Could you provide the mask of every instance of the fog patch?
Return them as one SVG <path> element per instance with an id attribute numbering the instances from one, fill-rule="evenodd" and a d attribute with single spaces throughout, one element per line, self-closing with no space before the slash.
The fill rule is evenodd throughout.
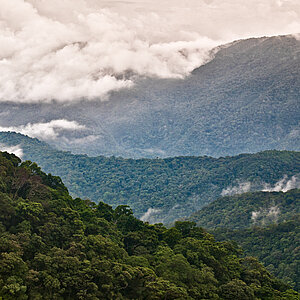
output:
<path id="1" fill-rule="evenodd" d="M 18 157 L 22 159 L 24 152 L 23 154 L 23 150 L 20 145 L 11 146 L 3 145 L 5 144 L 0 144 L 0 151 L 5 152 L 11 153 L 16 155 Z"/>
<path id="2" fill-rule="evenodd" d="M 215 0 L 208 1 L 192 0 L 187 1 L 175 0 L 135 0 L 131 1 L 59 0 L 44 1 L 40 0 L 0 0 L 0 101 L 9 101 L 21 103 L 52 102 L 71 102 L 85 100 L 107 100 L 111 91 L 134 86 L 136 76 L 147 76 L 165 78 L 182 78 L 189 75 L 191 71 L 212 59 L 211 49 L 222 44 L 243 38 L 298 33 L 300 32 L 300 2 L 296 0 L 283 1 L 265 0 L 253 0 L 245 1 L 227 0 L 223 1 Z"/>
<path id="3" fill-rule="evenodd" d="M 145 213 L 140 219 L 141 221 L 145 222 L 149 222 L 151 224 L 158 223 L 162 221 L 158 218 L 159 214 L 163 211 L 160 209 L 152 208 L 148 208 L 148 209 Z"/>
<path id="4" fill-rule="evenodd" d="M 85 125 L 82 125 L 75 121 L 71 121 L 63 119 L 59 119 L 57 120 L 53 120 L 49 122 L 29 123 L 25 125 L 5 127 L 0 127 L 0 131 L 13 132 L 21 133 L 30 137 L 37 138 L 41 140 L 47 141 L 57 139 L 63 131 L 67 131 L 72 132 L 86 129 Z"/>
<path id="5" fill-rule="evenodd" d="M 272 206 L 268 208 L 262 208 L 257 211 L 252 211 L 251 214 L 251 218 L 252 224 L 257 226 L 259 225 L 264 226 L 273 223 L 277 223 L 280 212 L 280 210 L 278 206 Z"/>
<path id="6" fill-rule="evenodd" d="M 221 191 L 221 196 L 232 196 L 232 195 L 245 193 L 250 191 L 251 187 L 251 183 L 249 182 L 240 182 L 238 185 L 234 186 L 229 186 Z"/>
<path id="7" fill-rule="evenodd" d="M 300 180 L 298 176 L 296 175 L 292 176 L 289 180 L 287 175 L 284 175 L 284 177 L 273 185 L 272 185 L 265 183 L 264 186 L 263 191 L 270 192 L 278 192 L 283 191 L 281 192 L 286 192 L 292 189 L 299 188 L 300 188 Z"/>

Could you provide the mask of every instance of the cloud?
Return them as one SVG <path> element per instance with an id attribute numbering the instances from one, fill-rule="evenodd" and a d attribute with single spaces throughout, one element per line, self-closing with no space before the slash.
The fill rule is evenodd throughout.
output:
<path id="1" fill-rule="evenodd" d="M 286 192 L 292 189 L 299 188 L 300 188 L 300 180 L 297 175 L 292 176 L 289 180 L 287 175 L 285 175 L 282 179 L 277 182 L 272 186 L 270 184 L 266 184 L 265 182 L 264 186 L 263 191 L 271 192 L 275 191 L 276 192 L 283 191 L 281 192 Z"/>
<path id="2" fill-rule="evenodd" d="M 229 196 L 237 194 L 240 194 L 248 192 L 252 190 L 259 190 L 267 192 L 286 192 L 292 189 L 299 188 L 300 188 L 300 178 L 296 175 L 292 176 L 289 180 L 287 175 L 283 175 L 285 176 L 273 185 L 263 182 L 259 183 L 243 182 L 239 182 L 238 185 L 233 186 L 229 186 L 221 191 L 221 196 Z"/>
<path id="3" fill-rule="evenodd" d="M 16 132 L 43 140 L 53 140 L 60 136 L 61 131 L 74 131 L 86 129 L 86 127 L 80 124 L 75 121 L 70 121 L 63 119 L 59 119 L 57 120 L 53 120 L 49 122 L 41 123 L 35 123 L 33 124 L 29 123 L 25 125 L 6 127 L 0 127 L 0 131 L 11 131 Z"/>
<path id="4" fill-rule="evenodd" d="M 230 196 L 232 195 L 245 193 L 250 191 L 251 187 L 251 183 L 249 182 L 241 182 L 236 186 L 230 186 L 225 189 L 222 190 L 221 195 L 224 196 Z"/>
<path id="5" fill-rule="evenodd" d="M 268 208 L 262 208 L 257 211 L 252 211 L 251 214 L 251 219 L 254 225 L 261 225 L 263 226 L 272 223 L 277 223 L 280 212 L 280 208 L 277 206 L 272 206 Z"/>
<path id="6" fill-rule="evenodd" d="M 158 221 L 157 217 L 158 215 L 161 211 L 160 209 L 151 208 L 147 208 L 149 209 L 145 212 L 145 214 L 139 219 L 145 222 L 153 223 L 157 223 Z"/>
<path id="7" fill-rule="evenodd" d="M 12 153 L 19 157 L 20 158 L 24 157 L 23 156 L 23 150 L 20 145 L 13 146 L 9 146 L 2 144 L 0 144 L 0 151 L 5 152 Z"/>
<path id="8" fill-rule="evenodd" d="M 82 99 L 97 100 L 106 100 L 109 91 L 131 87 L 135 81 L 135 76 L 156 76 L 164 78 L 181 78 L 187 75 L 194 69 L 212 58 L 211 49 L 218 45 L 237 39 L 254 36 L 273 35 L 300 32 L 300 2 L 296 0 L 251 0 L 247 1 L 231 0 L 191 0 L 187 1 L 173 0 L 155 0 L 151 1 L 139 0 L 128 1 L 62 0 L 45 1 L 41 0 L 0 0 L 0 101 L 29 102 L 50 102 L 54 100 L 62 102 L 78 101 Z"/>

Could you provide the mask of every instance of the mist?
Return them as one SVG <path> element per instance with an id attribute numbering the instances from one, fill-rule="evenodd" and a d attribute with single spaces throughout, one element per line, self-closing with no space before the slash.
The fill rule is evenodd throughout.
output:
<path id="1" fill-rule="evenodd" d="M 274 205 L 268 208 L 262 208 L 257 211 L 252 211 L 251 214 L 251 220 L 253 223 L 253 225 L 261 225 L 263 226 L 272 223 L 277 223 L 279 215 L 280 215 L 280 209 L 279 207 Z"/>
<path id="2" fill-rule="evenodd" d="M 16 126 L 2 127 L 0 125 L 0 131 L 9 132 L 15 132 L 23 134 L 33 138 L 37 138 L 44 141 L 49 141 L 57 139 L 61 134 L 62 132 L 66 131 L 70 132 L 79 131 L 86 129 L 85 125 L 81 125 L 75 121 L 71 121 L 63 119 L 59 119 L 57 120 L 53 120 L 49 122 L 29 123 L 25 125 Z M 89 137 L 85 137 L 86 140 Z"/>
<path id="3" fill-rule="evenodd" d="M 296 175 L 293 176 L 289 179 L 287 175 L 284 176 L 284 177 L 273 185 L 267 184 L 265 182 L 264 186 L 263 191 L 272 192 L 280 192 L 278 191 L 286 192 L 292 189 L 299 188 L 300 188 L 300 180 L 298 176 Z"/>
<path id="4" fill-rule="evenodd" d="M 240 194 L 248 192 L 251 190 L 251 182 L 239 182 L 238 185 L 234 186 L 229 186 L 221 191 L 221 196 L 231 196 L 236 194 Z"/>
<path id="5" fill-rule="evenodd" d="M 4 144 L 0 144 L 0 151 L 5 152 L 11 153 L 14 154 L 20 158 L 22 158 L 24 153 L 23 154 L 23 150 L 20 145 L 10 146 Z"/>
<path id="6" fill-rule="evenodd" d="M 300 32 L 300 3 L 296 0 L 259 0 L 242 1 L 232 0 L 222 1 L 218 0 L 162 1 L 109 1 L 81 0 L 50 1 L 34 0 L 0 0 L 0 101 L 5 102 L 31 103 L 40 102 L 71 102 L 85 100 L 107 101 L 111 91 L 133 87 L 137 77 L 182 78 L 189 75 L 191 71 L 212 59 L 214 54 L 211 50 L 219 45 L 243 38 L 284 34 L 296 34 Z"/>
<path id="7" fill-rule="evenodd" d="M 161 209 L 149 208 L 148 209 L 141 217 L 140 220 L 142 220 L 144 222 L 148 222 L 152 224 L 157 223 L 162 221 L 158 218 L 160 217 L 159 215 L 162 211 Z"/>

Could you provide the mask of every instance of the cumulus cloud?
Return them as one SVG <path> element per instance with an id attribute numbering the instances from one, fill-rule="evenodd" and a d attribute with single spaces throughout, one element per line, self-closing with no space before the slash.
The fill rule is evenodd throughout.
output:
<path id="1" fill-rule="evenodd" d="M 299 188 L 300 188 L 300 180 L 298 176 L 296 175 L 292 176 L 289 180 L 287 175 L 285 175 L 282 179 L 275 183 L 273 186 L 269 184 L 264 184 L 263 192 L 264 191 L 271 192 L 275 191 L 276 192 L 283 191 L 281 192 L 286 192 L 292 189 Z"/>
<path id="2" fill-rule="evenodd" d="M 22 158 L 23 154 L 23 150 L 20 145 L 11 146 L 3 145 L 5 144 L 0 144 L 0 151 L 5 152 L 12 153 L 19 157 L 20 158 Z"/>
<path id="3" fill-rule="evenodd" d="M 135 76 L 156 76 L 166 78 L 181 78 L 189 74 L 192 70 L 211 59 L 211 49 L 217 45 L 237 39 L 255 36 L 300 33 L 300 4 L 298 0 L 251 0 L 247 1 L 231 0 L 191 0 L 187 2 L 178 0 L 155 0 L 151 1 L 139 0 L 125 1 L 67 0 L 63 1 L 57 0 L 48 1 L 42 0 L 0 0 L 0 101 L 31 102 L 50 101 L 54 100 L 64 102 L 86 99 L 94 100 L 98 99 L 105 100 L 108 93 L 113 90 L 130 87 L 134 84 Z"/>
<path id="4" fill-rule="evenodd" d="M 31 137 L 38 138 L 42 140 L 53 140 L 57 138 L 62 131 L 73 131 L 86 129 L 86 127 L 82 125 L 75 121 L 70 121 L 63 119 L 59 119 L 57 120 L 53 120 L 49 122 L 41 123 L 32 123 L 34 124 L 28 123 L 29 124 L 19 126 L 3 127 L 0 126 L 0 131 L 11 131 L 20 133 Z"/>
<path id="5" fill-rule="evenodd" d="M 236 186 L 230 186 L 225 189 L 222 190 L 221 195 L 224 196 L 230 196 L 232 195 L 245 193 L 250 191 L 251 187 L 251 183 L 249 182 L 241 182 Z"/>

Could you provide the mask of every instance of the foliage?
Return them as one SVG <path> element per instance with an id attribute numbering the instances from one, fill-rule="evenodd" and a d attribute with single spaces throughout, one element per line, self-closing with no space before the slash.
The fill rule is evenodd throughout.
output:
<path id="1" fill-rule="evenodd" d="M 229 242 L 216 242 L 212 235 L 199 228 L 192 222 L 176 222 L 174 228 L 167 229 L 162 224 L 150 225 L 134 218 L 131 209 L 126 206 L 118 206 L 115 210 L 103 203 L 97 205 L 89 201 L 71 198 L 63 184 L 58 178 L 42 173 L 36 164 L 28 162 L 22 163 L 15 156 L 0 152 L 0 298 L 9 299 L 140 299 L 227 299 L 233 294 L 239 299 L 245 295 L 249 299 L 282 299 L 291 295 L 297 297 L 297 293 L 275 278 L 254 258 L 240 258 L 239 249 Z"/>
<path id="2" fill-rule="evenodd" d="M 284 193 L 282 192 L 260 192 L 246 193 L 239 195 L 222 197 L 213 202 L 192 215 L 189 220 L 197 223 L 197 225 L 208 229 L 215 235 L 218 240 L 231 240 L 235 242 L 244 249 L 246 255 L 254 256 L 264 263 L 268 270 L 299 291 L 300 287 L 299 285 L 300 279 L 299 271 L 300 263 L 299 256 L 300 224 L 300 208 L 299 204 L 300 196 L 300 189 L 294 189 Z"/>
<path id="3" fill-rule="evenodd" d="M 300 279 L 299 270 L 300 264 L 299 253 L 300 249 L 299 245 L 300 235 L 300 213 L 289 220 L 278 224 L 270 225 L 266 227 L 256 227 L 245 229 L 235 230 L 222 228 L 214 230 L 213 233 L 218 240 L 232 240 L 239 244 L 244 250 L 246 255 L 250 255 L 259 258 L 264 264 L 269 271 L 284 281 L 292 286 L 297 290 L 300 290 Z"/>
<path id="4" fill-rule="evenodd" d="M 150 208 L 156 209 L 156 213 L 148 217 L 147 221 L 153 223 L 158 222 L 171 223 L 175 220 L 189 215 L 206 204 L 218 198 L 221 194 L 222 190 L 228 187 L 237 185 L 241 182 L 252 182 L 253 188 L 261 189 L 263 183 L 274 184 L 285 176 L 290 177 L 300 172 L 300 153 L 285 151 L 267 151 L 255 154 L 242 154 L 237 156 L 216 158 L 208 157 L 180 157 L 160 159 L 125 159 L 118 157 L 89 157 L 85 155 L 74 155 L 70 153 L 56 150 L 45 143 L 19 134 L 9 133 L 0 133 L 0 141 L 5 144 L 18 145 L 23 149 L 25 159 L 34 160 L 41 166 L 44 171 L 60 176 L 74 197 L 88 198 L 98 203 L 102 201 L 114 207 L 121 205 L 130 205 L 136 217 L 141 217 Z"/>

